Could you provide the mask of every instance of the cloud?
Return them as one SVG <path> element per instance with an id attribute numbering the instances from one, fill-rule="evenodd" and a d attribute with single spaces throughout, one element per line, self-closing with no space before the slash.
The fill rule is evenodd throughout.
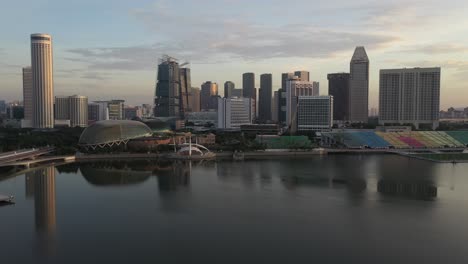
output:
<path id="1" fill-rule="evenodd" d="M 67 50 L 70 55 L 67 60 L 74 61 L 87 62 L 91 70 L 153 70 L 156 66 L 157 60 L 163 53 L 198 64 L 217 62 L 242 61 L 255 61 L 279 58 L 327 58 L 344 51 L 352 52 L 354 46 L 363 45 L 371 49 L 380 48 L 399 39 L 391 34 L 357 31 L 334 30 L 323 27 L 304 24 L 268 25 L 256 22 L 250 22 L 241 18 L 234 19 L 228 16 L 182 14 L 159 2 L 151 8 L 137 9 L 131 10 L 131 15 L 146 25 L 151 31 L 156 33 L 161 41 L 150 45 L 119 47 L 81 48 Z"/>
<path id="2" fill-rule="evenodd" d="M 403 48 L 400 52 L 413 53 L 420 53 L 433 55 L 438 54 L 460 53 L 464 53 L 468 52 L 468 46 L 464 46 L 455 44 L 439 43 L 440 44 L 423 45 L 419 45 L 408 47 L 407 49 Z"/>

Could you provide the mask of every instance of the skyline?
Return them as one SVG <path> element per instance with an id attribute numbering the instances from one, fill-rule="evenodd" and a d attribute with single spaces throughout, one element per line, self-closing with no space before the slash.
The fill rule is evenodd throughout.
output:
<path id="1" fill-rule="evenodd" d="M 168 1 L 143 1 L 135 4 L 124 1 L 103 1 L 96 3 L 86 0 L 79 4 L 61 3 L 57 1 L 39 2 L 27 1 L 32 8 L 24 10 L 24 3 L 8 2 L 0 12 L 2 25 L 10 25 L 12 20 L 19 22 L 14 26 L 1 31 L 10 37 L 3 40 L 0 49 L 0 87 L 3 91 L 1 100 L 16 100 L 22 98 L 22 68 L 30 65 L 29 37 L 31 33 L 42 32 L 51 34 L 54 39 L 54 88 L 56 96 L 78 94 L 87 95 L 92 100 L 123 98 L 130 104 L 151 103 L 156 82 L 157 59 L 164 53 L 184 61 L 191 61 L 192 86 L 197 87 L 209 80 L 222 84 L 226 81 L 233 81 L 237 88 L 242 88 L 242 73 L 255 72 L 255 88 L 260 88 L 260 74 L 273 73 L 273 92 L 281 86 L 281 73 L 301 70 L 310 71 L 310 79 L 321 83 L 321 94 L 327 94 L 328 88 L 327 73 L 349 72 L 349 65 L 355 46 L 365 46 L 370 60 L 369 108 L 378 107 L 378 73 L 380 69 L 423 67 L 442 67 L 441 108 L 467 106 L 467 97 L 462 96 L 468 80 L 468 46 L 460 44 L 468 41 L 464 30 L 468 25 L 468 18 L 463 17 L 468 4 L 461 1 L 394 1 L 387 3 L 372 1 L 354 1 L 350 3 L 334 0 L 322 4 L 315 1 L 289 1 L 290 6 L 302 5 L 292 14 L 284 13 L 282 2 L 252 3 L 244 7 L 241 1 L 182 1 L 175 4 Z M 34 19 L 32 12 L 45 12 L 45 19 Z"/>

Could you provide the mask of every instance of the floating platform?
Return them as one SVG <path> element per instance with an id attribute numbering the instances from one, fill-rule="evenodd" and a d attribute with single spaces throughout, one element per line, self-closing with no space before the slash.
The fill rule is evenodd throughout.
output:
<path id="1" fill-rule="evenodd" d="M 14 197 L 12 196 L 0 195 L 0 204 L 4 203 L 3 204 L 4 204 L 7 203 L 5 204 L 10 204 L 14 203 Z"/>

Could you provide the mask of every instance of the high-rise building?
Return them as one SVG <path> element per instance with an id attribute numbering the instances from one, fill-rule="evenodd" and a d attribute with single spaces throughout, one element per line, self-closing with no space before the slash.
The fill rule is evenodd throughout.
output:
<path id="1" fill-rule="evenodd" d="M 31 34 L 31 64 L 33 87 L 33 127 L 38 128 L 54 128 L 54 100 L 53 77 L 52 39 L 50 35 L 44 34 Z"/>
<path id="2" fill-rule="evenodd" d="M 271 112 L 272 90 L 272 74 L 261 74 L 260 77 L 259 103 L 259 113 L 258 118 L 260 122 L 264 122 L 272 120 L 271 116 Z"/>
<path id="3" fill-rule="evenodd" d="M 201 111 L 200 94 L 200 89 L 198 88 L 193 87 L 191 88 L 190 99 L 191 112 L 199 112 Z"/>
<path id="4" fill-rule="evenodd" d="M 310 80 L 309 75 L 311 74 L 307 71 L 295 71 L 293 75 L 298 77 L 298 81 L 302 81 L 309 82 Z"/>
<path id="5" fill-rule="evenodd" d="M 88 99 L 86 96 L 74 95 L 73 96 L 61 97 L 55 97 L 54 112 L 55 120 L 70 120 L 70 127 L 87 127 L 88 123 Z"/>
<path id="6" fill-rule="evenodd" d="M 349 120 L 349 92 L 350 86 L 349 88 L 350 73 L 332 73 L 327 76 L 329 84 L 329 95 L 333 96 L 333 117 L 335 121 L 340 122 L 344 122 Z"/>
<path id="7" fill-rule="evenodd" d="M 218 84 L 214 82 L 208 81 L 201 85 L 201 93 L 200 98 L 201 110 L 210 110 L 217 109 L 218 103 L 217 104 L 218 94 Z"/>
<path id="8" fill-rule="evenodd" d="M 254 114 L 256 117 L 257 109 L 257 94 L 255 86 L 255 74 L 253 73 L 244 73 L 242 77 L 243 79 L 243 88 L 242 86 L 243 92 L 243 97 L 247 98 L 251 98 L 253 99 L 254 109 Z"/>
<path id="9" fill-rule="evenodd" d="M 232 92 L 232 97 L 239 97 L 237 98 L 243 97 L 243 91 L 240 87 L 239 89 L 233 89 Z"/>
<path id="10" fill-rule="evenodd" d="M 218 120 L 217 127 L 223 129 L 239 129 L 241 125 L 251 124 L 255 116 L 253 110 L 253 102 L 251 98 L 218 98 Z"/>
<path id="11" fill-rule="evenodd" d="M 108 113 L 108 119 L 115 120 L 123 120 L 124 118 L 124 104 L 125 100 L 110 100 L 112 101 L 107 101 Z"/>
<path id="12" fill-rule="evenodd" d="M 33 115 L 33 87 L 32 72 L 31 67 L 25 67 L 22 69 L 23 85 L 23 97 L 24 115 L 24 119 L 29 123 L 32 125 Z"/>
<path id="13" fill-rule="evenodd" d="M 312 96 L 313 92 L 313 83 L 306 81 L 298 81 L 298 78 L 289 80 L 286 84 L 286 125 L 294 127 L 294 124 L 291 123 L 296 120 L 297 104 L 297 96 Z"/>
<path id="14" fill-rule="evenodd" d="M 164 57 L 160 62 L 158 66 L 158 70 L 156 90 L 155 98 L 154 103 L 155 103 L 154 114 L 157 117 L 178 117 L 180 113 L 180 77 L 179 65 L 176 60 L 170 57 Z"/>
<path id="15" fill-rule="evenodd" d="M 349 102 L 349 118 L 350 122 L 355 123 L 368 123 L 368 105 L 369 83 L 369 60 L 364 47 L 360 46 L 355 49 L 352 59 L 350 63 L 350 79 Z"/>
<path id="16" fill-rule="evenodd" d="M 0 114 L 2 114 L 6 113 L 7 107 L 7 105 L 5 101 L 4 100 L 0 100 Z"/>
<path id="17" fill-rule="evenodd" d="M 235 85 L 234 83 L 230 81 L 226 81 L 224 84 L 224 98 L 229 98 L 233 96 L 233 90 L 235 89 Z"/>
<path id="18" fill-rule="evenodd" d="M 55 97 L 54 108 L 54 120 L 70 120 L 70 101 L 68 96 L 57 96 Z"/>
<path id="19" fill-rule="evenodd" d="M 94 102 L 88 105 L 88 120 L 91 121 L 95 121 L 108 120 L 109 116 L 108 101 L 94 101 Z M 151 111 L 153 111 L 152 108 Z"/>
<path id="20" fill-rule="evenodd" d="M 333 124 L 333 96 L 298 96 L 297 115 L 297 131 L 331 131 Z"/>
<path id="21" fill-rule="evenodd" d="M 70 106 L 69 110 L 70 118 L 70 126 L 73 127 L 87 127 L 88 125 L 88 97 L 79 95 L 74 95 L 69 97 Z"/>
<path id="22" fill-rule="evenodd" d="M 244 73 L 242 77 L 243 77 L 243 88 L 242 86 L 243 92 L 243 97 L 249 98 L 253 98 L 256 96 L 254 91 L 255 89 L 255 74 L 253 73 Z"/>
<path id="23" fill-rule="evenodd" d="M 126 106 L 124 109 L 124 113 L 125 119 L 130 120 L 137 118 L 142 118 L 142 107 L 136 106 Z"/>
<path id="24" fill-rule="evenodd" d="M 191 81 L 190 68 L 180 68 L 180 91 L 179 108 L 180 116 L 183 120 L 185 116 L 185 113 L 190 112 L 192 111 L 189 98 L 190 97 L 191 87 Z"/>
<path id="25" fill-rule="evenodd" d="M 281 123 L 285 123 L 286 121 L 286 86 L 288 81 L 294 78 L 294 73 L 282 73 L 281 87 L 278 91 L 278 107 L 277 105 L 278 113 L 278 122 Z"/>
<path id="26" fill-rule="evenodd" d="M 319 96 L 320 94 L 320 86 L 319 82 L 314 82 L 316 81 L 312 82 L 313 86 L 313 93 L 312 91 L 313 96 Z"/>
<path id="27" fill-rule="evenodd" d="M 413 124 L 417 129 L 420 124 L 431 124 L 433 129 L 437 128 L 439 124 L 440 92 L 440 84 L 441 72 L 440 68 L 412 68 L 408 69 L 389 69 L 380 71 L 379 94 L 379 123 L 383 125 L 388 124 Z"/>
<path id="28" fill-rule="evenodd" d="M 271 116 L 272 116 L 271 120 L 275 122 L 278 122 L 278 115 L 279 97 L 279 91 L 275 91 L 272 99 L 271 106 Z"/>
<path id="29" fill-rule="evenodd" d="M 142 116 L 148 118 L 146 117 L 151 117 L 153 113 L 153 106 L 150 104 L 142 104 Z"/>

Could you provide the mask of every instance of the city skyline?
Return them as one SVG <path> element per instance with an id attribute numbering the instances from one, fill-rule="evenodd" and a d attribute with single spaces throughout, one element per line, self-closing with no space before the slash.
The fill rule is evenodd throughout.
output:
<path id="1" fill-rule="evenodd" d="M 461 43 L 466 43 L 466 34 L 462 34 L 468 23 L 463 11 L 468 5 L 462 1 L 450 1 L 442 3 L 434 1 L 394 1 L 390 3 L 330 1 L 324 4 L 313 1 L 295 1 L 291 3 L 303 6 L 298 12 L 313 10 L 320 14 L 315 17 L 283 14 L 279 4 L 274 1 L 268 6 L 253 2 L 249 8 L 232 1 L 185 1 L 184 5 L 163 1 L 147 1 L 136 3 L 125 1 L 115 1 L 109 10 L 107 2 L 82 1 L 76 6 L 55 1 L 40 4 L 30 0 L 31 10 L 45 12 L 51 19 L 34 20 L 31 12 L 22 8 L 24 4 L 10 2 L 2 9 L 0 21 L 5 25 L 10 21 L 23 21 L 10 29 L 3 30 L 9 37 L 3 41 L 0 50 L 0 66 L 2 99 L 10 101 L 22 98 L 22 86 L 21 69 L 30 65 L 29 35 L 38 32 L 45 32 L 54 36 L 54 95 L 81 94 L 89 97 L 90 101 L 106 99 L 111 92 L 115 98 L 121 98 L 132 104 L 151 103 L 149 96 L 154 94 L 155 72 L 159 55 L 166 54 L 191 62 L 192 86 L 199 87 L 207 79 L 221 84 L 228 80 L 240 84 L 244 72 L 256 73 L 255 86 L 259 88 L 259 74 L 266 72 L 273 73 L 273 92 L 281 86 L 281 73 L 302 70 L 310 72 L 310 79 L 326 85 L 328 73 L 348 72 L 349 60 L 356 46 L 365 46 L 370 60 L 369 108 L 378 107 L 378 70 L 387 68 L 442 67 L 441 92 L 441 108 L 466 106 L 466 98 L 462 96 L 468 80 L 468 47 Z M 218 15 L 209 17 L 203 16 L 207 6 Z M 321 94 L 327 94 L 328 86 L 323 84 Z M 264 9 L 257 15 L 255 11 L 261 5 Z M 194 10 L 184 17 L 179 13 Z M 168 22 L 172 16 L 178 23 Z M 56 23 L 55 19 L 60 19 L 61 23 Z M 188 43 L 187 39 L 195 40 Z"/>

